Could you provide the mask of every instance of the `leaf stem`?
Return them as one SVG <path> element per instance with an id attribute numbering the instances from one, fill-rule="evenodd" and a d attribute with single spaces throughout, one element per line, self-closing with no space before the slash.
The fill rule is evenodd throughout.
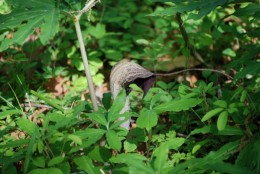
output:
<path id="1" fill-rule="evenodd" d="M 146 135 L 147 133 L 148 139 L 146 143 L 146 148 L 147 152 L 146 157 L 149 158 L 150 156 L 150 146 L 152 135 L 152 130 L 148 131 L 144 130 L 145 132 Z"/>

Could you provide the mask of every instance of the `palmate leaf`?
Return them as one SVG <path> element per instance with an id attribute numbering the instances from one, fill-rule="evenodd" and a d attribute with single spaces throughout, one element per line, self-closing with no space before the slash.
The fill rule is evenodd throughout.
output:
<path id="1" fill-rule="evenodd" d="M 59 21 L 59 11 L 58 9 L 54 7 L 55 8 L 51 8 L 48 14 L 46 14 L 44 22 L 41 26 L 41 32 L 40 39 L 41 43 L 46 44 L 49 39 L 55 36 L 55 35 L 58 31 L 59 27 L 58 19 Z"/>
<path id="2" fill-rule="evenodd" d="M 46 44 L 47 41 L 57 33 L 58 29 L 59 9 L 55 7 L 55 1 L 51 0 L 44 0 L 40 1 L 36 0 L 29 0 L 25 1 L 21 0 L 17 0 L 13 1 L 8 1 L 9 4 L 13 6 L 14 9 L 10 14 L 0 15 L 0 30 L 10 30 L 15 31 L 12 39 L 6 38 L 2 41 L 2 43 L 0 47 L 0 51 L 7 49 L 10 45 L 14 44 L 22 45 L 26 40 L 34 31 L 35 27 L 41 27 L 41 32 L 40 39 L 43 44 Z"/>
<path id="3" fill-rule="evenodd" d="M 16 27 L 22 23 L 23 22 L 27 22 L 33 19 L 48 15 L 54 8 L 55 10 L 55 5 L 53 0 L 44 0 L 40 1 L 36 0 L 29 0 L 25 1 L 21 0 L 17 0 L 11 1 L 9 0 L 8 3 L 10 5 L 14 8 L 12 12 L 8 14 L 2 15 L 0 15 L 0 30 L 7 29 L 11 29 Z"/>

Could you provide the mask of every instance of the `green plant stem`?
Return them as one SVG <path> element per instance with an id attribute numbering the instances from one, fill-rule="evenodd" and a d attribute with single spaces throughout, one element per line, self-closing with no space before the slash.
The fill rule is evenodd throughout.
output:
<path id="1" fill-rule="evenodd" d="M 152 135 L 152 130 L 149 131 L 149 132 L 145 130 L 146 135 L 147 133 L 148 139 L 146 143 L 146 150 L 147 152 L 146 157 L 149 158 L 150 156 L 150 146 Z"/>
<path id="2" fill-rule="evenodd" d="M 82 58 L 84 66 L 85 72 L 87 78 L 90 94 L 93 105 L 94 110 L 98 110 L 97 99 L 95 95 L 95 92 L 92 78 L 90 72 L 88 64 L 88 61 L 86 52 L 83 39 L 81 30 L 79 21 L 80 17 L 80 15 L 78 16 L 76 16 L 74 20 L 74 24 L 75 26 L 78 39 L 81 53 Z"/>
<path id="3" fill-rule="evenodd" d="M 44 141 L 46 145 L 47 148 L 52 156 L 51 158 L 53 158 L 54 157 L 54 153 L 53 153 L 51 148 L 45 138 Z"/>
<path id="4" fill-rule="evenodd" d="M 185 42 L 185 46 L 186 46 L 190 53 L 190 55 L 191 55 L 200 62 L 208 67 L 210 67 L 203 59 L 200 55 L 190 43 L 188 35 L 185 28 L 184 29 L 183 22 L 181 17 L 181 13 L 177 12 L 179 13 L 176 13 L 176 17 L 179 27 L 181 34 Z"/>

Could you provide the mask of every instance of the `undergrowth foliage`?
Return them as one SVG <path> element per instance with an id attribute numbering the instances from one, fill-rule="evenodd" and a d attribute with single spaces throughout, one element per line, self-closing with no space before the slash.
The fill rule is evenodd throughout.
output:
<path id="1" fill-rule="evenodd" d="M 73 24 L 67 19 L 67 15 L 81 10 L 87 1 L 65 0 L 58 1 L 50 0 L 6 0 L 0 2 L 0 146 L 0 165 L 1 173 L 57 174 L 84 173 L 161 173 L 219 173 L 250 174 L 260 173 L 260 141 L 259 127 L 260 99 L 259 30 L 260 6 L 258 1 L 237 0 L 185 1 L 150 0 L 138 1 L 121 0 L 117 2 L 110 0 L 103 0 L 89 13 L 83 15 L 81 25 L 88 54 L 90 70 L 95 85 L 101 87 L 107 79 L 110 67 L 125 57 L 133 59 L 153 71 L 169 71 L 196 66 L 219 69 L 230 75 L 233 79 L 211 72 L 203 72 L 197 76 L 196 82 L 178 81 L 172 79 L 158 80 L 143 99 L 138 87 L 134 85 L 129 97 L 131 102 L 131 110 L 122 115 L 120 112 L 124 106 L 127 94 L 123 88 L 115 100 L 111 102 L 111 93 L 104 93 L 100 101 L 98 110 L 94 111 L 88 95 L 82 100 L 87 87 L 84 75 L 84 67 L 81 60 Z M 119 126 L 132 117 L 132 127 L 129 131 Z M 188 79 L 196 76 L 191 72 L 180 77 Z M 118 120 L 123 116 L 126 120 Z"/>

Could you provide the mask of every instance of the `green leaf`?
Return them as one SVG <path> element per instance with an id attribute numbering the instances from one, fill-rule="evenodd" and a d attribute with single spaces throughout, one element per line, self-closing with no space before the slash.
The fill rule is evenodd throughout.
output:
<path id="1" fill-rule="evenodd" d="M 112 156 L 112 154 L 110 150 L 104 147 L 96 146 L 95 146 L 93 150 L 92 150 L 88 153 L 88 157 L 92 159 L 93 160 L 95 160 L 101 162 L 105 162 L 109 161 L 109 160 Z"/>
<path id="2" fill-rule="evenodd" d="M 39 136 L 39 132 L 38 127 L 36 124 L 29 120 L 24 118 L 20 118 L 17 122 L 18 127 L 22 130 L 24 131 L 31 136 L 35 133 L 38 137 Z"/>
<path id="3" fill-rule="evenodd" d="M 46 169 L 34 169 L 27 174 L 48 174 L 48 170 Z"/>
<path id="4" fill-rule="evenodd" d="M 63 174 L 62 170 L 61 170 L 58 168 L 51 167 L 51 168 L 46 169 L 48 170 L 48 174 Z"/>
<path id="5" fill-rule="evenodd" d="M 123 163 L 128 165 L 128 166 L 132 168 L 137 169 L 137 171 L 141 171 L 146 174 L 154 174 L 154 170 L 144 162 L 148 160 L 142 155 L 134 153 L 129 153 L 127 154 L 120 154 L 115 157 L 112 157 L 110 160 L 111 162 L 116 163 Z"/>
<path id="6" fill-rule="evenodd" d="M 86 113 L 85 115 L 87 116 L 98 123 L 105 126 L 107 125 L 106 114 L 107 113 L 103 113 L 99 111 L 96 111 L 92 113 Z"/>
<path id="7" fill-rule="evenodd" d="M 100 39 L 106 35 L 106 31 L 105 26 L 104 24 L 98 23 L 95 27 L 93 26 L 89 27 L 88 32 L 93 36 L 98 39 Z"/>
<path id="8" fill-rule="evenodd" d="M 96 174 L 100 172 L 96 170 L 98 169 L 95 169 L 93 164 L 90 158 L 86 156 L 80 156 L 82 157 L 75 158 L 74 161 L 77 166 L 81 169 L 85 171 L 87 173 L 92 174 Z"/>
<path id="9" fill-rule="evenodd" d="M 227 102 L 223 100 L 218 100 L 213 103 L 215 106 L 224 107 L 222 108 L 227 108 Z"/>
<path id="10" fill-rule="evenodd" d="M 211 132 L 212 126 L 205 126 L 201 128 L 197 128 L 190 132 L 189 136 L 197 134 L 206 134 Z"/>
<path id="11" fill-rule="evenodd" d="M 206 134 L 211 133 L 215 135 L 229 135 L 227 136 L 234 135 L 244 135 L 244 133 L 242 129 L 241 128 L 233 127 L 234 126 L 229 126 L 227 125 L 224 130 L 220 131 L 219 132 L 216 125 L 211 125 L 209 126 L 205 126 L 201 128 L 194 129 L 189 135 L 189 136 L 197 134 Z"/>
<path id="12" fill-rule="evenodd" d="M 87 129 L 80 131 L 78 131 L 74 132 L 74 135 L 76 135 L 82 138 L 82 139 L 94 137 L 98 137 L 102 136 L 105 132 L 105 130 L 101 129 L 87 128 Z"/>
<path id="13" fill-rule="evenodd" d="M 212 117 L 216 115 L 220 112 L 224 110 L 224 108 L 218 108 L 214 109 L 210 111 L 206 114 L 204 115 L 201 121 L 203 121 L 203 122 L 208 120 Z"/>
<path id="14" fill-rule="evenodd" d="M 221 131 L 225 129 L 227 123 L 228 117 L 228 111 L 224 111 L 222 112 L 221 112 L 218 118 L 217 123 L 217 127 L 219 131 Z"/>
<path id="15" fill-rule="evenodd" d="M 124 141 L 124 150 L 127 152 L 132 152 L 136 150 L 137 149 L 137 145 L 134 143 L 132 143 L 128 141 Z"/>
<path id="16" fill-rule="evenodd" d="M 195 144 L 193 148 L 192 149 L 192 154 L 194 154 L 204 145 L 208 143 L 209 143 L 210 140 L 206 139 L 206 140 L 201 141 Z"/>
<path id="17" fill-rule="evenodd" d="M 47 44 L 48 40 L 54 37 L 57 32 L 58 32 L 59 26 L 59 8 L 53 8 L 49 10 L 48 15 L 47 13 L 44 19 L 44 23 L 41 26 L 41 32 L 42 32 L 39 37 L 42 44 Z"/>
<path id="18" fill-rule="evenodd" d="M 104 75 L 100 73 L 97 74 L 93 76 L 93 81 L 96 86 L 100 86 L 104 83 L 104 79 L 105 79 Z"/>
<path id="19" fill-rule="evenodd" d="M 12 109 L 14 110 L 7 110 L 0 112 L 0 119 L 4 119 L 5 118 L 9 115 L 19 114 L 23 114 L 23 112 L 22 111 L 17 109 Z"/>
<path id="20" fill-rule="evenodd" d="M 232 141 L 234 142 L 230 142 L 224 145 L 216 151 L 212 151 L 209 153 L 208 154 L 205 158 L 208 160 L 224 160 L 228 159 L 239 146 L 240 142 L 238 141 Z"/>
<path id="21" fill-rule="evenodd" d="M 13 38 L 13 42 L 18 44 L 21 45 L 25 42 L 25 38 L 26 40 L 30 35 L 31 34 L 32 34 L 36 26 L 37 26 L 42 22 L 42 18 L 36 18 L 30 21 L 25 25 L 21 25 L 23 26 L 19 27 L 17 33 L 16 31 Z"/>
<path id="22" fill-rule="evenodd" d="M 141 128 L 145 128 L 148 132 L 152 129 L 152 127 L 156 126 L 158 121 L 158 116 L 155 111 L 146 109 L 147 108 L 143 108 L 136 122 L 137 122 L 137 126 Z"/>
<path id="23" fill-rule="evenodd" d="M 39 25 L 42 21 L 42 18 L 36 18 L 25 24 L 21 25 L 15 33 L 12 39 L 5 38 L 0 47 L 0 51 L 2 51 L 8 48 L 11 44 L 16 43 L 20 45 L 22 45 L 25 41 L 34 31 L 35 27 Z"/>
<path id="24" fill-rule="evenodd" d="M 62 167 L 60 169 L 62 170 L 63 174 L 71 174 L 71 168 L 69 162 L 64 162 L 66 163 L 62 163 L 60 166 Z"/>
<path id="25" fill-rule="evenodd" d="M 48 163 L 48 165 L 49 167 L 62 163 L 64 159 L 62 156 L 57 156 L 59 157 L 55 157 L 51 159 Z"/>
<path id="26" fill-rule="evenodd" d="M 36 141 L 36 129 L 35 127 L 35 131 L 32 133 L 30 141 L 28 146 L 27 149 L 25 157 L 24 166 L 24 173 L 27 173 L 28 169 L 30 165 L 30 162 L 32 158 L 33 150 L 34 145 Z"/>
<path id="27" fill-rule="evenodd" d="M 151 158 L 154 163 L 153 164 L 154 167 L 156 171 L 156 173 L 162 173 L 162 172 L 164 168 L 167 163 L 168 155 L 169 148 L 167 143 L 161 143 L 159 147 L 155 149 L 153 153 L 152 158 Z"/>
<path id="28" fill-rule="evenodd" d="M 82 145 L 73 147 L 73 149 L 72 147 L 68 153 L 71 154 L 76 152 L 81 151 L 82 148 L 87 148 L 91 146 L 91 145 L 95 143 L 99 144 L 97 142 L 104 136 L 102 135 L 106 132 L 103 130 L 101 131 L 104 131 L 100 134 L 93 134 L 85 140 L 84 137 L 85 136 L 83 133 L 83 137 L 81 136 L 83 140 L 82 143 Z M 88 136 L 91 134 L 86 135 Z M 76 134 L 75 132 L 74 134 Z"/>
<path id="29" fill-rule="evenodd" d="M 53 3 L 49 0 L 44 0 L 40 1 L 34 0 L 26 0 L 28 1 L 17 0 L 14 5 L 14 8 L 11 13 L 3 15 L 0 15 L 0 30 L 4 29 L 13 28 L 25 21 L 29 21 L 32 19 L 38 18 L 42 18 L 45 14 L 47 14 L 49 9 L 54 7 L 54 3 Z"/>
<path id="30" fill-rule="evenodd" d="M 120 111 L 124 108 L 126 100 L 126 93 L 124 89 L 122 89 L 114 101 L 112 106 L 111 106 L 110 110 L 108 114 L 108 122 L 110 122 L 114 121 L 120 117 Z"/>
<path id="31" fill-rule="evenodd" d="M 87 107 L 88 103 L 87 101 L 82 101 L 79 103 L 74 107 L 72 113 L 73 111 L 73 115 L 77 116 L 77 115 L 86 110 L 86 105 Z M 61 118 L 64 119 L 64 116 Z"/>
<path id="32" fill-rule="evenodd" d="M 171 139 L 168 141 L 167 142 L 169 149 L 172 149 L 177 150 L 184 144 L 185 140 L 184 138 L 175 138 Z"/>
<path id="33" fill-rule="evenodd" d="M 108 130 L 106 134 L 106 138 L 109 146 L 113 149 L 118 150 L 116 151 L 120 151 L 122 146 L 121 142 L 118 136 L 114 130 Z"/>
<path id="34" fill-rule="evenodd" d="M 147 40 L 143 39 L 140 39 L 136 40 L 136 43 L 140 45 L 145 45 L 146 46 L 150 44 L 151 43 Z"/>
<path id="35" fill-rule="evenodd" d="M 7 142 L 8 143 L 2 144 L 1 143 L 0 148 L 12 148 L 16 147 L 23 146 L 29 143 L 29 139 L 19 139 L 19 140 Z"/>
<path id="36" fill-rule="evenodd" d="M 44 149 L 44 145 L 42 141 L 40 139 L 37 144 L 38 151 L 41 155 L 42 154 Z"/>
<path id="37" fill-rule="evenodd" d="M 221 0 L 223 1 L 216 0 L 212 0 L 210 1 L 190 1 L 182 3 L 184 1 L 177 1 L 175 2 L 175 6 L 167 8 L 163 10 L 158 10 L 151 14 L 148 15 L 151 16 L 171 16 L 176 14 L 177 13 L 183 13 L 187 12 L 196 11 L 196 12 L 191 14 L 190 17 L 191 18 L 195 20 L 197 20 L 204 16 L 205 16 L 213 10 L 218 6 L 225 4 L 228 1 L 226 0 Z"/>
<path id="38" fill-rule="evenodd" d="M 225 55 L 232 57 L 236 57 L 236 55 L 235 51 L 230 48 L 228 48 L 222 51 L 224 52 L 221 52 Z"/>
<path id="39" fill-rule="evenodd" d="M 112 97 L 111 93 L 105 93 L 103 94 L 102 103 L 106 110 L 108 110 L 111 106 L 111 95 Z"/>
<path id="40" fill-rule="evenodd" d="M 259 136 L 254 136 L 251 141 L 246 144 L 240 152 L 236 160 L 236 164 L 243 167 L 246 167 L 254 171 L 254 173 L 259 173 L 260 171 L 260 166 L 255 164 L 259 164 L 260 162 L 259 153 L 260 155 L 260 148 L 259 150 L 260 145 L 260 141 Z"/>
<path id="41" fill-rule="evenodd" d="M 75 66 L 76 67 L 78 71 L 83 71 L 84 69 L 84 65 L 81 59 L 77 58 L 72 58 L 70 59 L 71 61 L 71 65 Z M 83 78 L 86 78 L 84 77 L 79 77 L 76 82 L 73 83 L 78 84 L 82 83 L 82 84 L 86 83 Z M 81 88 L 83 88 L 82 86 Z"/>
<path id="42" fill-rule="evenodd" d="M 169 150 L 172 149 L 177 150 L 184 144 L 185 140 L 184 138 L 173 138 L 168 141 L 161 143 L 159 147 L 154 150 L 152 157 L 152 164 L 156 170 L 157 173 L 162 173 L 165 169 L 166 164 L 167 166 L 168 154 Z"/>
<path id="43" fill-rule="evenodd" d="M 118 61 L 122 59 L 123 58 L 123 54 L 119 51 L 115 50 L 108 49 L 110 50 L 104 50 L 107 58 L 113 60 Z"/>
<path id="44" fill-rule="evenodd" d="M 256 3 L 253 3 L 249 4 L 245 7 L 244 8 L 240 8 L 236 9 L 236 10 L 232 15 L 238 16 L 238 17 L 253 16 L 255 14 L 259 14 L 260 10 L 260 9 L 259 5 L 255 4 Z"/>
<path id="45" fill-rule="evenodd" d="M 154 12 L 154 13 L 149 14 L 149 16 L 170 16 L 174 15 L 179 12 L 180 13 L 181 13 L 193 10 L 193 7 L 191 6 L 182 6 L 178 5 L 180 6 L 170 7 L 163 10 L 159 10 Z"/>
<path id="46" fill-rule="evenodd" d="M 233 165 L 229 163 L 221 162 L 210 162 L 212 163 L 207 163 L 209 164 L 202 166 L 206 169 L 208 169 L 216 171 L 222 173 L 239 174 L 254 174 L 254 172 L 247 168 L 242 167 L 238 165 Z"/>
<path id="47" fill-rule="evenodd" d="M 162 104 L 154 108 L 155 111 L 159 114 L 163 112 L 172 111 L 178 112 L 183 110 L 187 110 L 193 107 L 194 107 L 202 102 L 202 99 L 197 99 L 189 98 L 187 99 L 183 99 L 171 101 L 172 102 Z"/>
<path id="48" fill-rule="evenodd" d="M 241 68 L 239 72 L 235 74 L 234 79 L 238 79 L 246 77 L 248 75 L 258 75 L 260 72 L 260 62 L 254 61 L 250 61 L 252 62 L 248 62 L 245 66 L 246 67 Z"/>
<path id="49" fill-rule="evenodd" d="M 0 47 L 1 52 L 2 51 L 8 48 L 11 44 L 15 43 L 20 44 L 20 45 L 24 43 L 27 38 L 33 33 L 35 28 L 40 26 L 41 24 L 44 31 L 43 34 L 45 34 L 45 39 L 49 39 L 48 38 L 46 38 L 52 36 L 44 33 L 53 33 L 57 32 L 57 30 L 49 31 L 52 29 L 47 27 L 48 31 L 44 30 L 44 25 L 42 25 L 44 21 L 44 17 L 49 23 L 54 22 L 54 21 L 50 19 L 50 16 L 54 17 L 53 12 L 54 11 L 56 11 L 55 2 L 50 0 L 44 0 L 40 1 L 36 0 L 26 0 L 28 1 L 17 0 L 13 5 L 13 9 L 11 13 L 3 15 L 0 15 L 0 30 L 7 29 L 13 29 L 17 28 L 17 31 L 14 32 L 14 36 L 11 40 L 6 38 L 2 43 Z M 56 12 L 54 16 L 58 16 Z M 58 25 L 52 23 L 53 26 Z"/>
<path id="50" fill-rule="evenodd" d="M 216 135 L 229 135 L 227 136 L 234 135 L 240 135 L 240 136 L 244 135 L 244 130 L 240 128 L 232 126 L 226 125 L 227 126 L 223 129 L 225 130 L 215 132 Z"/>
<path id="51" fill-rule="evenodd" d="M 39 156 L 41 157 L 34 158 L 32 162 L 32 164 L 38 167 L 44 168 L 45 166 L 45 160 L 43 156 Z"/>
<path id="52" fill-rule="evenodd" d="M 240 101 L 242 104 L 245 100 L 247 95 L 247 90 L 244 89 L 241 94 Z"/>
<path id="53" fill-rule="evenodd" d="M 113 122 L 113 123 L 109 125 L 109 129 L 115 129 L 121 126 L 122 127 L 127 128 L 124 130 L 127 130 L 130 123 L 131 114 L 132 115 L 134 115 L 130 112 L 126 112 L 122 114 L 121 114 L 119 119 L 115 122 Z"/>
<path id="54" fill-rule="evenodd" d="M 79 145 L 82 145 L 82 141 L 80 137 L 76 135 L 72 134 L 71 134 L 69 135 L 68 136 L 69 140 L 70 139 L 75 143 Z"/>

